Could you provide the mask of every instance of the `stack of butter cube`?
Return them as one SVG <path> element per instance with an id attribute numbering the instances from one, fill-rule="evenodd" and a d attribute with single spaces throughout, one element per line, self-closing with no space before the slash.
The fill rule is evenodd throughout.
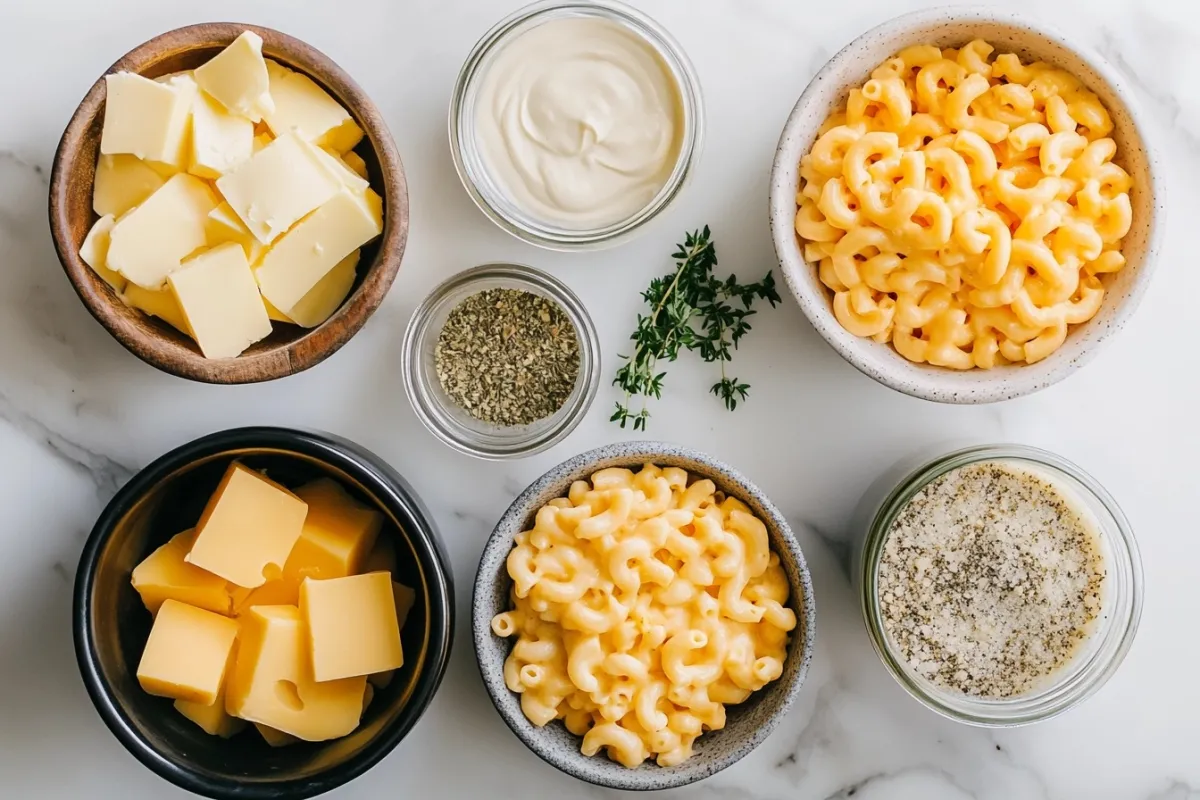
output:
<path id="1" fill-rule="evenodd" d="M 324 477 L 291 491 L 235 461 L 209 500 L 195 528 L 177 534 L 133 569 L 132 584 L 155 619 L 136 673 L 144 691 L 175 700 L 175 708 L 209 734 L 229 738 L 252 722 L 266 741 L 276 747 L 300 740 L 322 741 L 345 736 L 355 729 L 376 688 L 385 688 L 404 662 L 400 632 L 416 598 L 413 590 L 392 580 L 397 561 L 392 538 L 380 535 L 383 514 L 358 502 L 336 482 Z"/>
<path id="2" fill-rule="evenodd" d="M 361 247 L 383 231 L 383 202 L 369 186 L 365 161 L 353 150 L 364 134 L 345 108 L 308 77 L 262 57 L 262 38 L 248 30 L 200 68 L 152 79 L 123 71 L 106 76 L 107 96 L 92 204 L 98 217 L 81 247 L 81 257 L 129 305 L 160 318 L 194 339 L 206 358 L 233 358 L 272 332 L 272 320 L 310 328 L 322 324 L 341 305 L 354 284 Z"/>

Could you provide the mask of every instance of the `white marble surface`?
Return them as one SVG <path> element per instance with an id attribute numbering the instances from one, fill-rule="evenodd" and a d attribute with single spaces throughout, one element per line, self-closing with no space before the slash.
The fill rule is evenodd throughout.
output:
<path id="1" fill-rule="evenodd" d="M 914 0 L 814 3 L 778 0 L 654 0 L 643 7 L 673 31 L 697 64 L 709 108 L 705 159 L 686 195 L 641 238 L 609 253 L 564 256 L 535 250 L 498 231 L 473 207 L 453 174 L 444 121 L 456 70 L 478 36 L 517 0 L 347 0 L 333 4 L 287 0 L 58 0 L 6 0 L 0 9 L 0 283 L 0 796 L 19 798 L 163 798 L 184 796 L 135 762 L 100 723 L 77 676 L 69 635 L 69 586 L 85 533 L 119 484 L 165 450 L 205 432 L 252 422 L 325 428 L 370 446 L 408 476 L 433 510 L 452 554 L 460 613 L 466 612 L 476 559 L 492 524 L 518 490 L 550 465 L 581 450 L 625 436 L 606 421 L 616 393 L 605 387 L 586 421 L 567 441 L 541 456 L 511 464 L 487 464 L 454 454 L 425 433 L 404 398 L 397 367 L 403 326 L 419 298 L 443 277 L 484 260 L 511 259 L 553 270 L 581 295 L 596 318 L 610 377 L 649 275 L 667 269 L 671 245 L 684 229 L 711 223 L 724 267 L 755 276 L 774 265 L 766 218 L 767 173 L 781 123 L 813 72 L 841 45 L 879 21 L 926 3 Z M 712 375 L 693 361 L 673 367 L 649 433 L 711 452 L 741 468 L 775 498 L 799 532 L 814 572 L 820 627 L 815 665 L 796 709 L 760 749 L 730 770 L 671 796 L 717 800 L 808 798 L 935 800 L 1031 798 L 1200 799 L 1200 699 L 1195 505 L 1200 489 L 1196 312 L 1200 275 L 1189 237 L 1200 209 L 1200 101 L 1193 78 L 1200 66 L 1200 6 L 1190 0 L 1011 0 L 1003 5 L 1045 16 L 1097 48 L 1131 78 L 1165 149 L 1173 222 L 1155 281 L 1136 319 L 1095 362 L 1067 382 L 1031 398 L 975 408 L 938 406 L 892 393 L 858 374 L 819 339 L 792 301 L 759 317 L 736 362 L 738 376 L 754 385 L 750 401 L 731 416 L 705 392 Z M 350 71 L 383 108 L 409 172 L 413 231 L 399 280 L 380 311 L 339 355 L 308 373 L 267 385 L 229 388 L 198 385 L 160 374 L 128 354 L 87 315 L 58 267 L 45 221 L 47 174 L 59 133 L 88 86 L 109 63 L 144 39 L 177 25 L 221 18 L 271 25 L 314 43 Z M 1039 726 L 995 733 L 959 727 L 924 710 L 893 684 L 870 649 L 837 554 L 855 503 L 872 478 L 893 461 L 941 440 L 960 439 L 1016 441 L 1052 449 L 1080 463 L 1116 494 L 1135 526 L 1143 550 L 1147 591 L 1141 632 L 1122 669 L 1096 697 L 1064 717 Z M 465 618 L 461 616 L 452 664 L 431 710 L 408 739 L 376 769 L 329 797 L 611 797 L 559 774 L 527 751 L 496 716 L 477 676 Z"/>

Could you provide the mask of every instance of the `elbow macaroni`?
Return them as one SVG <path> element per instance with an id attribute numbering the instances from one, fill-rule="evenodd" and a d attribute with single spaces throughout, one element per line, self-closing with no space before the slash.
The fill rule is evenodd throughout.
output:
<path id="1" fill-rule="evenodd" d="M 978 39 L 955 51 L 926 46 L 909 47 L 877 68 L 861 89 L 851 89 L 846 108 L 829 119 L 809 153 L 801 159 L 795 226 L 806 259 L 816 266 L 820 281 L 832 292 L 834 317 L 852 334 L 888 344 L 910 361 L 961 370 L 1042 361 L 1062 345 L 1070 329 L 1097 314 L 1104 296 L 1103 276 L 1123 268 L 1122 240 L 1131 227 L 1130 177 L 1116 162 L 1111 117 L 1097 97 L 1072 75 L 1040 62 L 1024 64 L 1013 53 L 994 56 L 991 45 Z"/>
<path id="2" fill-rule="evenodd" d="M 607 468 L 571 486 L 567 497 L 552 501 L 537 512 L 533 528 L 518 535 L 506 565 L 513 580 L 513 608 L 492 618 L 495 635 L 517 638 L 503 670 L 508 688 L 520 694 L 523 713 L 538 727 L 561 718 L 569 731 L 582 737 L 582 753 L 591 756 L 604 749 L 612 760 L 632 769 L 652 757 L 664 768 L 687 760 L 700 733 L 725 727 L 725 705 L 738 704 L 782 674 L 790 632 L 798 623 L 788 604 L 789 586 L 778 556 L 770 551 L 767 528 L 742 502 L 719 493 L 711 480 L 691 480 L 685 470 L 645 465 L 640 471 Z"/>

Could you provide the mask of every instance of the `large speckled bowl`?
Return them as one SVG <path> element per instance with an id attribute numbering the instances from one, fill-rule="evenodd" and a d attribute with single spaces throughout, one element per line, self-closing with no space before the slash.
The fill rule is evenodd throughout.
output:
<path id="1" fill-rule="evenodd" d="M 481 676 L 498 711 L 515 734 L 539 757 L 566 773 L 593 784 L 625 790 L 657 790 L 685 785 L 708 777 L 733 764 L 758 746 L 780 721 L 797 696 L 807 674 L 813 651 L 815 608 L 810 574 L 801 550 L 784 517 L 756 486 L 734 469 L 700 452 L 658 442 L 630 442 L 611 445 L 580 454 L 547 472 L 518 497 L 497 524 L 482 554 L 474 588 L 472 619 L 475 648 Z M 608 467 L 636 468 L 647 463 L 685 468 L 694 476 L 714 480 L 719 490 L 746 503 L 767 526 L 772 550 L 779 555 L 791 588 L 789 603 L 800 623 L 791 638 L 783 675 L 740 705 L 727 707 L 727 726 L 720 731 L 706 732 L 696 741 L 694 755 L 681 765 L 663 769 L 650 760 L 635 770 L 626 768 L 601 755 L 589 757 L 580 754 L 581 740 L 556 721 L 540 729 L 527 720 L 520 709 L 519 696 L 507 689 L 502 670 L 513 641 L 493 635 L 490 622 L 495 614 L 508 610 L 511 584 L 505 563 L 516 534 L 532 527 L 535 512 L 553 498 L 565 496 L 571 483 Z"/>
<path id="2" fill-rule="evenodd" d="M 800 98 L 784 127 L 772 171 L 770 185 L 770 222 L 781 269 L 790 288 L 815 329 L 854 367 L 891 388 L 930 400 L 953 403 L 993 402 L 1036 392 L 1064 378 L 1091 359 L 1101 346 L 1132 316 L 1150 280 L 1163 232 L 1164 199 L 1162 166 L 1148 140 L 1149 120 L 1140 115 L 1126 80 L 1106 61 L 1066 34 L 1011 12 L 981 6 L 931 9 L 903 15 L 872 29 L 846 46 L 817 73 Z M 852 335 L 839 324 L 833 313 L 830 293 L 818 280 L 816 265 L 805 262 L 794 229 L 800 158 L 810 150 L 822 122 L 844 102 L 850 89 L 863 85 L 874 68 L 905 47 L 922 43 L 954 48 L 976 38 L 986 39 L 1000 52 L 1016 52 L 1024 61 L 1043 60 L 1071 72 L 1098 95 L 1112 116 L 1119 163 L 1133 176 L 1136 186 L 1131 195 L 1134 222 L 1123 246 L 1128 265 L 1108 282 L 1108 292 L 1101 310 L 1092 320 L 1072 330 L 1062 348 L 1042 362 L 963 372 L 908 362 L 889 346 Z"/>

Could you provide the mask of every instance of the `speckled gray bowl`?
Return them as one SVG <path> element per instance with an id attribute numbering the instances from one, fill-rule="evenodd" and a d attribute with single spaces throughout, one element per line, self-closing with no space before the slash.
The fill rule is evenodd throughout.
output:
<path id="1" fill-rule="evenodd" d="M 1091 359 L 1106 340 L 1129 320 L 1148 285 L 1164 229 L 1163 169 L 1149 139 L 1149 122 L 1137 109 L 1132 90 L 1113 67 L 1073 37 L 1022 16 L 990 7 L 950 7 L 925 10 L 903 15 L 875 27 L 846 46 L 819 71 L 802 94 L 784 127 L 772 171 L 770 185 L 770 221 L 776 250 L 785 280 L 813 326 L 843 358 L 863 373 L 892 388 L 924 399 L 952 403 L 981 403 L 1008 399 L 1035 392 L 1063 379 Z M 875 67 L 908 45 L 959 46 L 975 38 L 985 38 L 1000 52 L 1015 52 L 1025 60 L 1043 60 L 1071 72 L 1097 94 L 1112 116 L 1119 161 L 1134 178 L 1132 228 L 1123 245 L 1128 264 L 1107 283 L 1108 293 L 1097 316 L 1072 331 L 1062 349 L 1037 364 L 963 372 L 908 362 L 889 346 L 851 335 L 835 319 L 829 292 L 818 280 L 816 265 L 805 262 L 794 229 L 800 157 L 810 150 L 820 126 L 845 100 L 850 89 L 862 85 Z"/>
<path id="2" fill-rule="evenodd" d="M 736 470 L 700 452 L 657 442 L 630 442 L 611 445 L 583 453 L 555 467 L 529 486 L 514 502 L 499 521 L 482 554 L 474 588 L 472 619 L 474 640 L 480 674 L 497 709 L 514 733 L 538 756 L 569 775 L 594 784 L 623 790 L 657 790 L 686 785 L 710 776 L 738 761 L 759 745 L 776 726 L 796 698 L 807 674 L 813 651 L 815 608 L 810 574 L 803 555 L 784 517 L 759 489 Z M 768 527 L 772 550 L 778 554 L 791 586 L 789 603 L 800 623 L 792 636 L 782 677 L 753 695 L 745 704 L 728 707 L 726 728 L 703 734 L 695 743 L 695 754 L 681 765 L 662 769 L 651 761 L 630 770 L 602 756 L 588 757 L 580 753 L 580 738 L 569 733 L 559 721 L 538 729 L 522 715 L 518 696 L 506 687 L 502 669 L 512 641 L 495 636 L 490 628 L 493 615 L 508 609 L 511 584 L 505 563 L 517 533 L 530 528 L 536 511 L 551 499 L 564 496 L 572 483 L 606 467 L 637 467 L 647 462 L 684 468 L 692 474 L 713 480 L 720 490 L 745 502 Z"/>

